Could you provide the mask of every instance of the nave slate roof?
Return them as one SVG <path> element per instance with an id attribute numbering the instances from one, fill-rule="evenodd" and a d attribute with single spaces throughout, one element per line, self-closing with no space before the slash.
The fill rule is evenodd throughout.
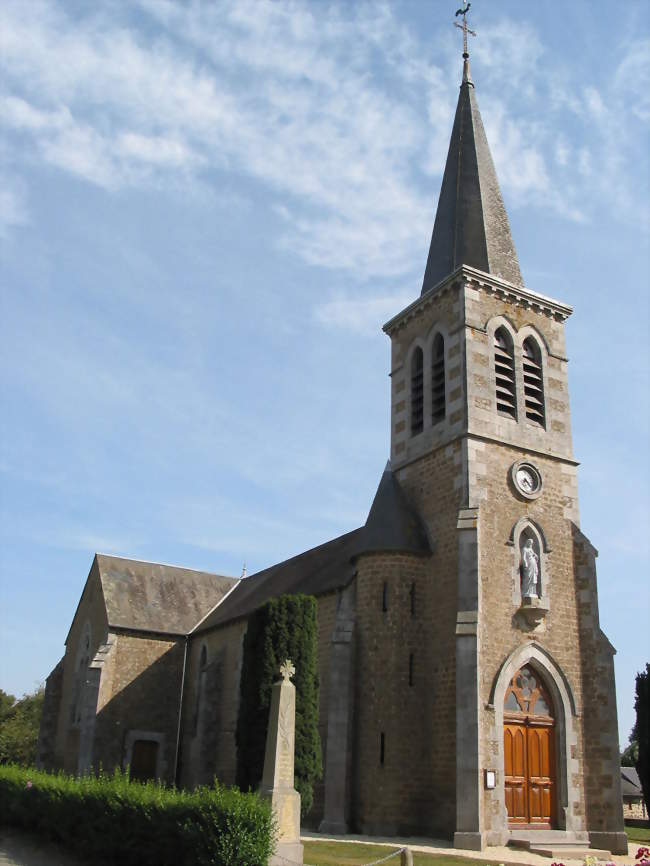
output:
<path id="1" fill-rule="evenodd" d="M 187 635 L 191 630 L 238 581 L 234 578 L 174 566 L 140 561 L 96 553 L 82 597 L 82 601 L 94 578 L 99 580 L 109 628 L 177 635 Z"/>
<path id="2" fill-rule="evenodd" d="M 380 552 L 400 552 L 425 555 L 431 552 L 425 529 L 388 465 L 382 477 L 365 525 L 337 538 L 241 580 L 234 590 L 197 626 L 194 633 L 199 633 L 249 615 L 271 597 L 299 593 L 318 595 L 333 591 L 348 584 L 355 572 L 354 559 L 363 553 Z"/>

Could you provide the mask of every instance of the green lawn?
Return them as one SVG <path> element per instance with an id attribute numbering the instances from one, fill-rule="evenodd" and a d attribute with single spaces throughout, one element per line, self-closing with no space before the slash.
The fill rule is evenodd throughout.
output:
<path id="1" fill-rule="evenodd" d="M 627 826 L 626 824 L 625 830 L 629 841 L 635 843 L 642 843 L 647 846 L 650 841 L 650 825 L 642 828 Z"/>
<path id="2" fill-rule="evenodd" d="M 400 850 L 395 846 L 386 846 L 370 845 L 342 842 L 330 842 L 309 840 L 304 842 L 304 862 L 313 866 L 361 866 L 375 861 L 391 853 Z M 414 866 L 477 866 L 477 862 L 466 858 L 462 858 L 443 856 L 413 852 Z M 399 866 L 401 857 L 397 856 L 386 862 L 386 866 Z"/>

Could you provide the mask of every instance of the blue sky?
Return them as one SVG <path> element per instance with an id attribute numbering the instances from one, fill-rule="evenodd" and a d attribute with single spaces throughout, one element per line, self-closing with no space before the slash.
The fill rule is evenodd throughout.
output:
<path id="1" fill-rule="evenodd" d="M 224 2 L 220 3 L 5 1 L 0 9 L 1 479 L 0 687 L 17 694 L 32 690 L 57 661 L 95 550 L 237 575 L 245 559 L 249 573 L 363 523 L 389 450 L 389 345 L 380 325 L 419 294 L 460 78 L 460 35 L 451 24 L 456 6 L 445 2 Z M 472 70 L 526 285 L 575 306 L 567 327 L 574 447 L 580 468 L 581 526 L 598 549 L 601 625 L 615 646 L 621 741 L 632 727 L 634 675 L 650 657 L 648 574 L 648 369 L 650 37 L 647 2 L 532 3 L 473 1 Z"/>

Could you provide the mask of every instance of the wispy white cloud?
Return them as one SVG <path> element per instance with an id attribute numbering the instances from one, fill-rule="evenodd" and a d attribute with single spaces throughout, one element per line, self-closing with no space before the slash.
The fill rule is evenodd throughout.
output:
<path id="1" fill-rule="evenodd" d="M 317 306 L 314 311 L 315 320 L 324 326 L 347 330 L 353 333 L 363 336 L 376 336 L 378 323 L 383 323 L 414 300 L 414 292 L 410 290 L 399 294 L 363 299 L 355 299 L 343 296 L 337 297 Z"/>
<path id="2" fill-rule="evenodd" d="M 10 176 L 4 172 L 0 172 L 0 238 L 6 238 L 12 228 L 25 225 L 29 222 L 29 217 L 25 184 L 18 178 Z"/>
<path id="3" fill-rule="evenodd" d="M 111 191 L 124 186 L 193 179 L 210 171 L 239 173 L 260 181 L 284 213 L 280 242 L 311 264 L 348 271 L 363 279 L 408 274 L 430 226 L 436 184 L 423 184 L 421 171 L 434 176 L 442 171 L 454 102 L 448 86 L 451 44 L 428 60 L 419 35 L 400 22 L 389 2 L 347 5 L 223 0 L 221 4 L 188 5 L 162 0 L 142 0 L 130 7 L 100 6 L 73 18 L 63 3 L 34 0 L 30 3 L 7 2 L 0 14 L 5 98 L 3 120 L 25 160 L 39 159 Z M 637 43 L 623 55 L 608 92 L 589 86 L 578 96 L 545 61 L 547 50 L 530 22 L 504 19 L 484 24 L 471 52 L 481 70 L 479 97 L 506 200 L 514 207 L 550 209 L 570 220 L 589 219 L 595 199 L 612 201 L 622 219 L 628 219 L 629 183 L 625 178 L 625 160 L 635 154 L 634 142 L 611 138 L 623 108 L 625 88 L 634 88 L 633 115 L 640 121 L 649 119 L 648 53 Z M 593 165 L 607 165 L 607 182 L 593 183 Z M 566 115 L 581 118 L 570 130 Z M 17 206 L 8 203 L 8 225 Z"/>
<path id="4" fill-rule="evenodd" d="M 624 95 L 630 110 L 641 120 L 646 123 L 650 122 L 650 39 L 643 39 L 631 43 L 618 66 L 614 79 L 614 89 L 620 95 Z"/>

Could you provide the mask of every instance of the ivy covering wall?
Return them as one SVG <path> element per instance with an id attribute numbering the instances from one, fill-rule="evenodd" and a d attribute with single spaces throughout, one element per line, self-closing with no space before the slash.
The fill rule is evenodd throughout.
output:
<path id="1" fill-rule="evenodd" d="M 292 661 L 296 670 L 293 680 L 296 690 L 295 786 L 301 796 L 301 813 L 304 818 L 313 805 L 313 785 L 322 775 L 321 745 L 318 732 L 319 686 L 317 662 L 316 598 L 303 595 L 287 595 L 269 600 L 250 617 L 244 641 L 242 671 L 240 683 L 240 705 L 236 736 L 237 748 L 237 783 L 242 790 L 257 790 L 262 778 L 272 685 L 280 679 L 280 666 L 287 658 Z"/>

